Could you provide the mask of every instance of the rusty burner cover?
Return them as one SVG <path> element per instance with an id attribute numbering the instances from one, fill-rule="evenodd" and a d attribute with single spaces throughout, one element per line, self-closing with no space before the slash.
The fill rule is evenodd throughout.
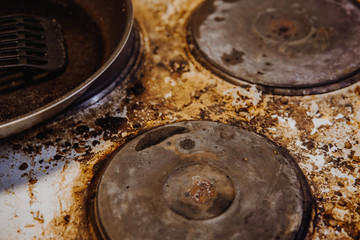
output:
<path id="1" fill-rule="evenodd" d="M 306 180 L 294 160 L 285 154 L 280 153 L 279 149 L 264 137 L 233 126 L 211 122 L 184 122 L 157 128 L 136 138 L 114 154 L 103 172 L 97 187 L 94 207 L 96 228 L 103 238 L 116 239 L 301 239 L 305 237 L 311 216 L 312 199 Z"/>
<path id="2" fill-rule="evenodd" d="M 243 80 L 263 86 L 279 88 L 305 88 L 335 83 L 350 77 L 359 72 L 360 68 L 360 9 L 348 0 L 272 0 L 268 1 L 258 0 L 217 0 L 208 0 L 198 8 L 189 20 L 188 29 L 188 38 L 190 42 L 190 49 L 198 60 L 219 74 L 227 76 L 237 84 Z M 338 84 L 342 87 L 347 84 Z"/>

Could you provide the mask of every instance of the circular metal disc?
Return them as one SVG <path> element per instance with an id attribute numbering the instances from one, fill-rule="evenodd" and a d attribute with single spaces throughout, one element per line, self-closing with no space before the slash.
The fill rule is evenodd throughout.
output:
<path id="1" fill-rule="evenodd" d="M 293 159 L 280 153 L 272 143 L 259 135 L 228 125 L 211 122 L 184 122 L 157 128 L 136 138 L 113 155 L 103 173 L 98 184 L 96 199 L 94 203 L 97 226 L 103 237 L 111 239 L 282 239 L 300 239 L 305 236 L 310 219 L 311 209 L 311 195 L 304 177 Z"/>
<path id="2" fill-rule="evenodd" d="M 207 0 L 192 16 L 189 22 L 190 40 L 201 57 L 214 69 L 220 69 L 220 72 L 233 78 L 269 87 L 288 88 L 301 88 L 318 86 L 337 82 L 360 71 L 360 9 L 349 1 L 345 0 L 272 0 L 268 1 L 258 0 Z"/>

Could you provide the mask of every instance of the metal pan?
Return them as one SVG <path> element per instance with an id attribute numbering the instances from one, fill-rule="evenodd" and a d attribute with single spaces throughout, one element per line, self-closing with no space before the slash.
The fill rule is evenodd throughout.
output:
<path id="1" fill-rule="evenodd" d="M 48 119 L 63 110 L 82 95 L 94 82 L 102 82 L 108 80 L 126 64 L 125 49 L 130 47 L 132 39 L 130 37 L 133 25 L 133 12 L 131 0 L 68 0 L 64 1 L 56 0 L 38 0 L 34 1 L 20 0 L 5 0 L 0 3 L 0 15 L 6 15 L 20 13 L 55 18 L 62 27 L 68 51 L 68 64 L 66 70 L 61 75 L 49 80 L 39 82 L 0 94 L 0 139 L 20 132 Z"/>

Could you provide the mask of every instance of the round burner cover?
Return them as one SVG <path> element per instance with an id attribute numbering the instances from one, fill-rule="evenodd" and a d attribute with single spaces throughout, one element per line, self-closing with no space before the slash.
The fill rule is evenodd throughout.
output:
<path id="1" fill-rule="evenodd" d="M 214 71 L 218 70 L 235 81 L 243 80 L 265 86 L 281 88 L 300 88 L 311 87 L 333 83 L 353 75 L 360 71 L 360 9 L 349 1 L 341 0 L 272 0 L 268 1 L 258 0 L 208 0 L 191 16 L 189 23 L 189 41 L 194 44 L 195 51 Z"/>
<path id="2" fill-rule="evenodd" d="M 103 237 L 111 239 L 255 239 L 301 239 L 305 237 L 311 214 L 311 195 L 303 175 L 293 159 L 281 153 L 271 142 L 256 134 L 225 124 L 210 122 L 184 122 L 157 128 L 133 140 L 113 155 L 103 173 L 97 186 L 94 207 L 97 227 Z"/>

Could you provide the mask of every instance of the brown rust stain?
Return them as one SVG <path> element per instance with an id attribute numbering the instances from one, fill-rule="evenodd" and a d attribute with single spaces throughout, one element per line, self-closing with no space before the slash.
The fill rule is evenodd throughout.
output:
<path id="1" fill-rule="evenodd" d="M 216 192 L 213 185 L 210 182 L 203 179 L 202 180 L 195 183 L 191 189 L 187 192 L 193 201 L 199 204 L 203 204 L 214 198 L 216 196 Z"/>
<path id="2" fill-rule="evenodd" d="M 100 153 L 93 158 L 86 161 L 80 161 L 84 164 L 81 167 L 81 173 L 79 178 L 73 182 L 72 198 L 71 200 L 72 204 L 70 209 L 63 209 L 48 225 L 43 234 L 45 238 L 48 236 L 52 235 L 59 239 L 95 239 L 95 238 L 91 229 L 87 213 L 88 205 L 88 201 L 91 196 L 89 186 L 95 172 L 97 172 L 96 164 L 105 161 L 108 157 L 120 144 L 113 144 L 110 148 L 105 151 Z"/>
<path id="3" fill-rule="evenodd" d="M 288 39 L 292 38 L 292 37 L 296 36 L 297 32 L 297 28 L 296 24 L 292 21 L 285 19 L 275 19 L 271 21 L 270 22 L 269 27 L 273 33 L 283 37 L 283 38 Z"/>
<path id="4" fill-rule="evenodd" d="M 33 176 L 33 170 L 30 170 L 28 174 L 25 176 L 28 177 L 28 192 L 30 200 L 29 199 L 29 204 L 32 205 L 37 199 L 37 198 L 34 192 L 34 186 L 37 182 L 38 180 L 34 177 Z"/>

